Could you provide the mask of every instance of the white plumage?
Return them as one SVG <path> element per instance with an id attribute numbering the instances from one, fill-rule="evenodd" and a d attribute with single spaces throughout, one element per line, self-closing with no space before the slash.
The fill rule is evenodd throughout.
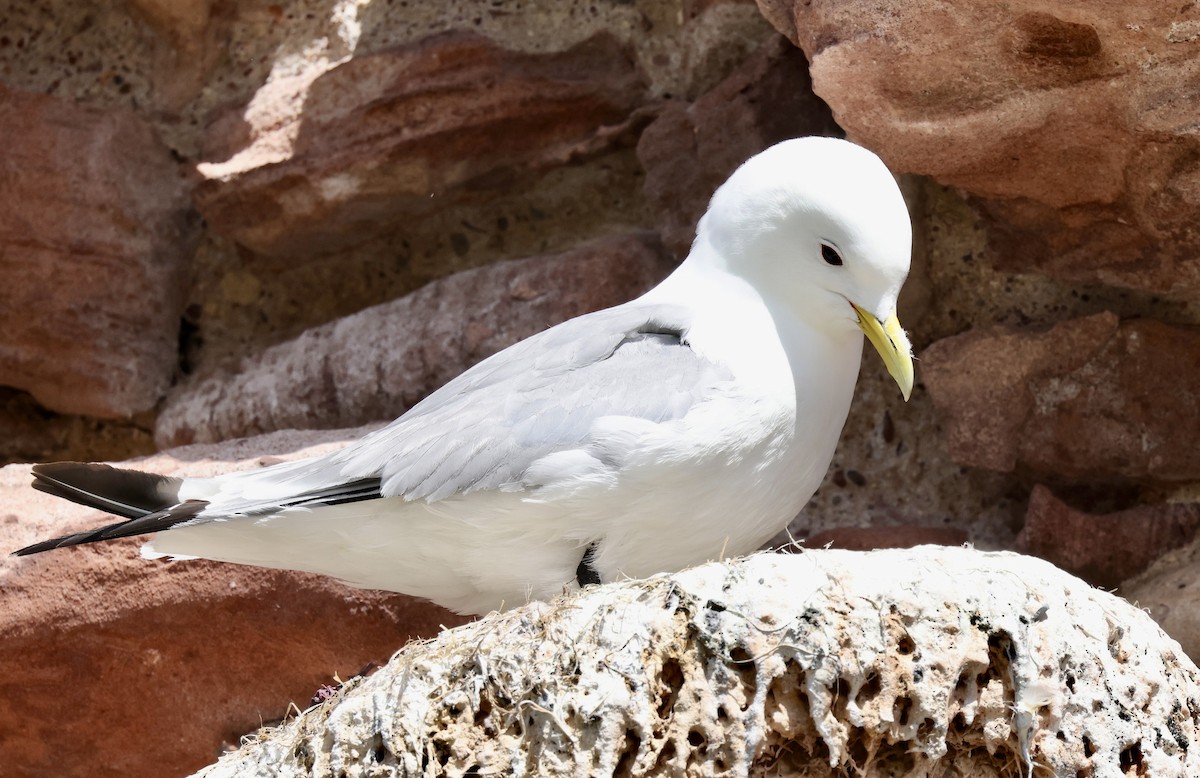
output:
<path id="1" fill-rule="evenodd" d="M 105 489 L 113 470 L 61 465 L 38 466 L 38 488 L 121 514 L 131 521 L 22 549 L 22 553 L 163 529 L 146 546 L 147 553 L 197 557 L 323 573 L 356 585 L 423 596 L 460 612 L 479 612 L 554 595 L 577 582 L 643 576 L 754 550 L 785 526 L 810 499 L 828 466 L 849 409 L 865 331 L 908 396 L 913 379 L 909 344 L 895 317 L 895 301 L 908 271 L 911 237 L 906 207 L 891 175 L 874 154 L 845 141 L 807 137 L 778 144 L 746 162 L 715 194 L 687 260 L 659 286 L 635 301 L 566 322 L 507 349 L 462 374 L 387 427 L 327 456 L 250 472 L 178 481 L 126 475 L 125 487 Z"/>

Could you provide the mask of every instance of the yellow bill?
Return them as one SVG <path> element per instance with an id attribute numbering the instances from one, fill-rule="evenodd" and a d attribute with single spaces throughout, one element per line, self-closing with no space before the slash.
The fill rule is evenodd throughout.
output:
<path id="1" fill-rule="evenodd" d="M 885 321 L 881 321 L 872 314 L 852 302 L 851 304 L 858 315 L 858 324 L 882 358 L 889 373 L 897 383 L 905 400 L 909 400 L 914 383 L 914 369 L 910 343 L 898 319 L 894 308 Z"/>

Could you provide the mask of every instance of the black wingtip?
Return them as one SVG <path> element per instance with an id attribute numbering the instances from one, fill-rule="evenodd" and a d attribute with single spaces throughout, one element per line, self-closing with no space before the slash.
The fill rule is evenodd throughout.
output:
<path id="1" fill-rule="evenodd" d="M 59 547 L 61 542 L 64 538 L 57 538 L 40 542 L 11 552 L 10 556 L 22 557 L 36 554 L 51 550 Z"/>
<path id="2" fill-rule="evenodd" d="M 94 529 L 41 541 L 12 552 L 10 556 L 28 556 L 60 548 L 83 544 L 108 539 L 106 534 L 119 527 L 124 526 L 131 522 L 117 522 Z"/>
<path id="3" fill-rule="evenodd" d="M 16 557 L 26 556 L 36 554 L 53 548 L 53 541 L 46 541 L 34 544 L 17 550 L 10 553 L 9 556 Z"/>
<path id="4" fill-rule="evenodd" d="M 61 548 L 159 532 L 194 519 L 208 505 L 207 501 L 189 500 L 178 505 L 134 519 L 113 523 L 89 530 L 39 542 L 13 552 L 11 556 L 27 556 Z"/>
<path id="5" fill-rule="evenodd" d="M 181 479 L 94 463 L 57 462 L 34 465 L 31 471 L 34 478 L 33 487 L 40 491 L 80 504 L 132 519 L 167 509 L 177 504 Z"/>
<path id="6" fill-rule="evenodd" d="M 201 501 L 186 501 L 180 504 L 178 497 L 181 479 L 93 463 L 56 462 L 34 465 L 31 470 L 34 489 L 72 502 L 118 515 L 128 519 L 89 530 L 42 541 L 12 552 L 12 556 L 28 556 L 60 548 L 160 531 L 195 518 L 208 503 Z"/>

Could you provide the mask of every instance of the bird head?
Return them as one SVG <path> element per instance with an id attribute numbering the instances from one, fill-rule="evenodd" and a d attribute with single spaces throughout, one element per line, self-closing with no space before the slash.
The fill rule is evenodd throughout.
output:
<path id="1" fill-rule="evenodd" d="M 897 297 L 910 269 L 911 227 L 907 208 L 892 174 L 875 154 L 853 143 L 831 138 L 809 137 L 784 141 L 749 159 L 717 190 L 699 227 L 697 241 L 707 241 L 728 271 L 746 278 L 769 304 L 823 328 L 860 328 L 880 355 L 907 400 L 914 381 L 911 346 L 896 314 Z"/>

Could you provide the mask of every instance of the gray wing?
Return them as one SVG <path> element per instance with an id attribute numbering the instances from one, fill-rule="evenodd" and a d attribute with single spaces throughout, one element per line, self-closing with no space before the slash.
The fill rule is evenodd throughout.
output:
<path id="1" fill-rule="evenodd" d="M 726 368 L 701 357 L 687 345 L 688 312 L 675 306 L 625 305 L 573 319 L 523 341 L 483 361 L 426 398 L 400 419 L 331 456 L 341 467 L 343 479 L 378 477 L 383 495 L 432 500 L 515 484 L 534 462 L 555 451 L 578 447 L 587 437 L 595 419 L 619 414 L 659 422 L 678 418 L 732 377 Z"/>
<path id="2" fill-rule="evenodd" d="M 695 354 L 686 341 L 691 316 L 683 307 L 632 303 L 575 318 L 520 342 L 475 365 L 433 393 L 389 425 L 327 456 L 214 479 L 218 493 L 195 495 L 213 501 L 205 516 L 272 512 L 286 506 L 313 506 L 396 494 L 410 500 L 434 501 L 483 490 L 520 488 L 522 477 L 533 463 L 554 452 L 575 448 L 586 441 L 595 419 L 616 415 L 661 422 L 677 419 L 733 379 L 727 368 Z"/>
<path id="3" fill-rule="evenodd" d="M 454 495 L 505 487 L 517 483 L 532 463 L 553 452 L 576 447 L 585 441 L 596 418 L 619 415 L 660 422 L 679 418 L 733 377 L 726 368 L 697 355 L 687 344 L 688 313 L 675 306 L 627 305 L 575 318 L 521 342 L 485 360 L 436 391 L 395 422 L 329 457 L 340 467 L 342 480 L 380 477 L 382 494 L 434 501 Z"/>

